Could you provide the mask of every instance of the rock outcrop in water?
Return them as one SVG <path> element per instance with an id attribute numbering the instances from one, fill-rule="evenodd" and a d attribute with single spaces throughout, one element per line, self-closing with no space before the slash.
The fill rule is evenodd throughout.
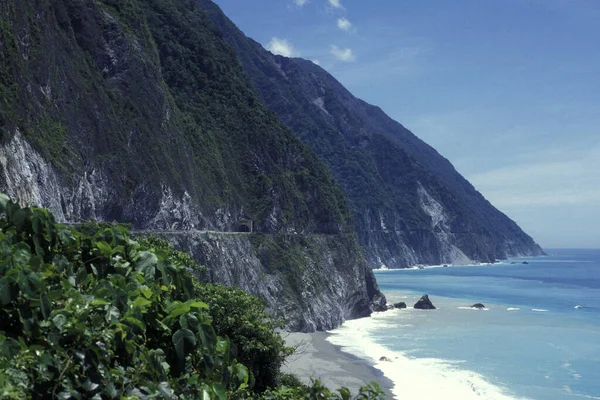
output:
<path id="1" fill-rule="evenodd" d="M 371 267 L 405 268 L 413 265 L 468 264 L 475 262 L 490 262 L 510 256 L 543 254 L 542 249 L 510 219 L 495 208 L 442 156 L 404 127 L 387 116 L 382 110 L 355 97 L 332 76 L 311 61 L 274 55 L 238 30 L 211 0 L 196 0 L 207 12 L 226 40 L 231 44 L 267 106 L 281 117 L 282 121 L 290 126 L 301 140 L 311 146 L 327 163 L 349 198 L 359 239 Z"/>
<path id="2" fill-rule="evenodd" d="M 416 309 L 421 309 L 425 310 L 436 309 L 436 308 L 433 304 L 429 298 L 427 294 L 425 294 L 412 306 Z"/>
<path id="3" fill-rule="evenodd" d="M 284 317 L 290 328 L 301 330 L 332 329 L 345 319 L 364 316 L 386 302 L 359 251 L 346 197 L 322 161 L 267 109 L 252 87 L 234 53 L 205 14 L 194 3 L 171 0 L 88 0 L 0 1 L 0 190 L 23 203 L 48 207 L 61 221 L 76 222 L 89 219 L 132 223 L 134 230 L 165 235 L 207 265 L 214 281 L 241 286 L 264 299 L 273 313 Z M 256 235 L 221 238 L 199 238 L 194 231 L 236 231 L 242 218 L 252 219 Z M 257 237 L 265 237 L 264 243 L 255 243 Z"/>

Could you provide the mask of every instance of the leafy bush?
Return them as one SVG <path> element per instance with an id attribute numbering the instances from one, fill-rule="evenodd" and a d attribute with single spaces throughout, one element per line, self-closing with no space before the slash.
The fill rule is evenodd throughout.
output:
<path id="1" fill-rule="evenodd" d="M 189 272 L 202 270 L 188 254 L 177 251 L 166 240 L 154 238 L 131 239 L 127 227 L 118 225 L 87 223 L 77 229 L 56 223 L 52 214 L 41 208 L 22 208 L 0 193 L 0 362 L 0 398 L 5 399 L 221 399 L 350 399 L 350 392 L 344 387 L 333 393 L 318 381 L 309 386 L 301 384 L 297 377 L 280 375 L 280 367 L 291 351 L 276 331 L 277 325 L 266 313 L 262 302 L 238 289 L 194 282 Z M 361 389 L 356 399 L 380 399 L 384 395 L 375 383 Z"/>
<path id="2" fill-rule="evenodd" d="M 318 380 L 314 380 L 310 386 L 308 385 L 281 386 L 274 390 L 269 390 L 259 397 L 253 398 L 264 400 L 284 400 L 305 399 L 334 400 L 381 400 L 385 399 L 385 395 L 377 383 L 372 383 L 359 389 L 359 393 L 353 397 L 349 389 L 343 387 L 333 392 L 326 387 Z M 292 382 L 297 381 L 292 378 Z"/>
<path id="3" fill-rule="evenodd" d="M 286 357 L 293 353 L 293 349 L 285 346 L 285 342 L 275 330 L 278 326 L 265 311 L 265 307 L 263 302 L 239 289 L 212 284 L 197 285 L 197 296 L 209 305 L 209 312 L 213 319 L 213 326 L 218 334 L 232 338 L 238 347 L 238 360 L 247 366 L 255 380 L 255 391 L 261 392 L 270 387 L 275 387 L 278 382 L 280 368 L 284 362 Z"/>
<path id="4" fill-rule="evenodd" d="M 175 394 L 188 398 L 226 398 L 226 391 L 246 388 L 248 381 L 248 369 L 235 361 L 236 349 L 227 338 L 219 337 L 212 326 L 207 304 L 194 298 L 194 288 L 190 274 L 166 251 L 151 252 L 129 237 L 128 231 L 122 227 L 103 228 L 90 236 L 55 222 L 53 216 L 45 210 L 37 208 L 22 208 L 0 194 L 0 212 L 5 214 L 0 223 L 0 398 L 59 398 L 63 399 L 99 398 L 175 398 Z"/>

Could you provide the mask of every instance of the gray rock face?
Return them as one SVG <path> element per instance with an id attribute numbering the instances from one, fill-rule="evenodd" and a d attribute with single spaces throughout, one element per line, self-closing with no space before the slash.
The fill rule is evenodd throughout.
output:
<path id="1" fill-rule="evenodd" d="M 348 196 L 353 210 L 355 226 L 367 260 L 372 267 L 404 268 L 419 264 L 460 264 L 476 262 L 489 262 L 515 255 L 542 255 L 542 249 L 510 219 L 492 206 L 447 160 L 401 125 L 384 114 L 382 110 L 356 98 L 332 76 L 311 61 L 274 55 L 238 30 L 211 0 L 196 0 L 207 12 L 236 51 L 245 69 L 267 105 L 326 161 Z"/>
<path id="2" fill-rule="evenodd" d="M 412 306 L 416 309 L 420 309 L 427 310 L 436 309 L 436 308 L 430 300 L 427 294 L 425 294 Z"/>
<path id="3" fill-rule="evenodd" d="M 377 311 L 385 297 L 380 294 L 371 271 L 363 260 L 352 235 L 255 235 L 195 232 L 188 234 L 161 234 L 181 249 L 185 250 L 206 267 L 211 281 L 238 287 L 265 300 L 272 314 L 286 322 L 286 329 L 303 332 L 334 329 L 345 320 L 368 316 L 372 310 Z"/>

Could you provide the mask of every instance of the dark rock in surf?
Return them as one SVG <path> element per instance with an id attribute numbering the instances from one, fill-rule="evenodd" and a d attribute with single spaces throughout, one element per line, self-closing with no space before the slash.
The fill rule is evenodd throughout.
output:
<path id="1" fill-rule="evenodd" d="M 429 298 L 427 294 L 424 294 L 417 303 L 415 303 L 413 307 L 416 309 L 436 309 L 436 308 L 432 303 Z"/>
<path id="2" fill-rule="evenodd" d="M 405 302 L 398 302 L 393 304 L 393 307 L 399 309 L 407 308 L 407 306 Z"/>

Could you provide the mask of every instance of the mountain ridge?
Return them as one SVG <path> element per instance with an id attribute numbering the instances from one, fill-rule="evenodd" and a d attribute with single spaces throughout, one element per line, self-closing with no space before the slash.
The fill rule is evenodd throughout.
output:
<path id="1" fill-rule="evenodd" d="M 390 118 L 379 108 L 356 98 L 331 75 L 311 61 L 272 54 L 237 28 L 212 0 L 196 0 L 220 30 L 222 35 L 232 46 L 266 105 L 278 114 L 300 139 L 314 149 L 326 162 L 349 198 L 360 242 L 372 268 L 383 266 L 394 268 L 423 264 L 486 262 L 517 255 L 542 255 L 543 251 L 516 223 L 494 207 L 464 178 L 458 173 L 449 161 L 403 126 Z"/>

